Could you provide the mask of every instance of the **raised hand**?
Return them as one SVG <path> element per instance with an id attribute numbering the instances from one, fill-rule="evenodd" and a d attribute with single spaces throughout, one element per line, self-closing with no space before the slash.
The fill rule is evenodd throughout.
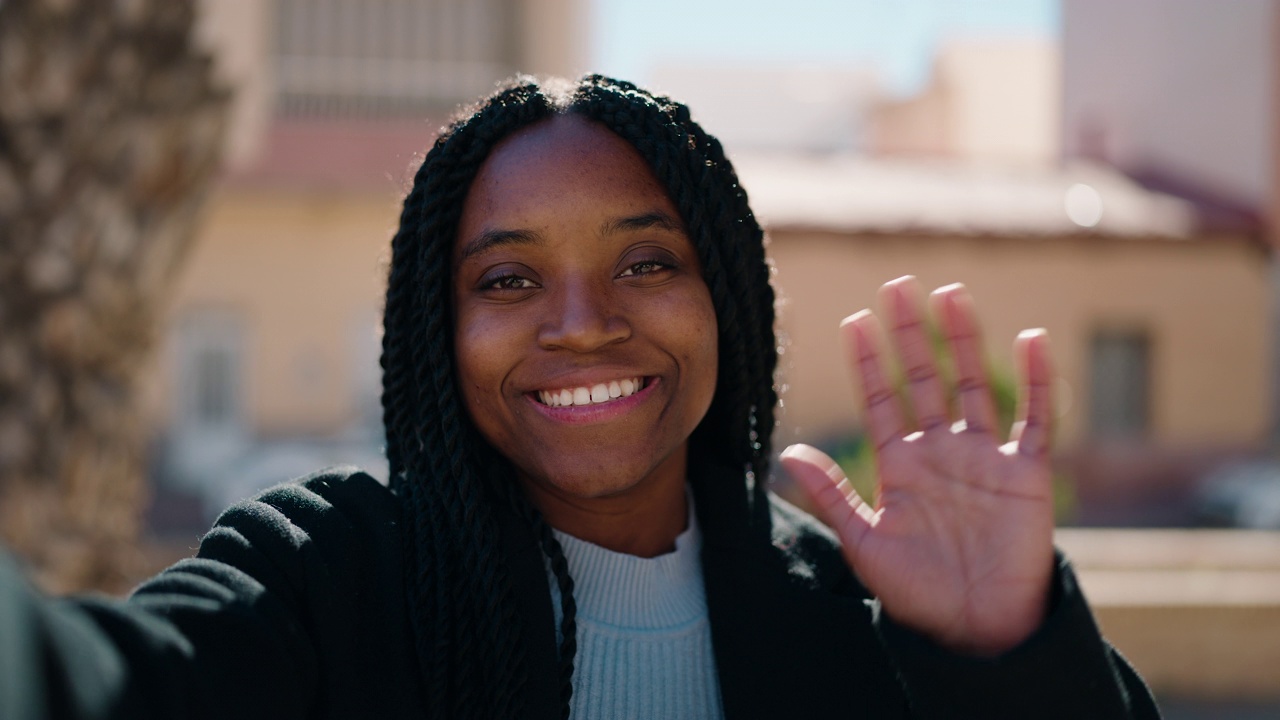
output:
<path id="1" fill-rule="evenodd" d="M 923 294 L 915 278 L 908 276 L 882 286 L 878 299 L 889 326 L 889 336 L 907 377 L 906 397 L 915 425 L 911 425 L 885 370 L 880 323 L 868 310 L 847 318 L 841 326 L 852 370 L 860 382 L 869 436 L 876 448 L 878 491 L 873 507 L 859 497 L 834 461 L 809 445 L 792 445 L 781 454 L 782 464 L 815 504 L 820 515 L 840 536 L 845 558 L 892 619 L 959 653 L 990 656 L 1006 651 L 1028 637 L 1044 619 L 1053 568 L 1053 509 L 1049 457 L 1052 373 L 1045 331 L 1023 331 L 1014 343 L 1019 379 L 1019 412 L 1008 443 L 999 441 L 973 301 L 960 284 L 934 291 L 930 304 L 947 342 L 955 366 L 955 412 L 953 417 L 927 332 Z"/>

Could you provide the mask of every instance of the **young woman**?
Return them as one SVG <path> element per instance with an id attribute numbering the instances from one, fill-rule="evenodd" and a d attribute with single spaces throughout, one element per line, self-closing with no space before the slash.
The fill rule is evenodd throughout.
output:
<path id="1" fill-rule="evenodd" d="M 864 505 L 831 460 L 805 445 L 786 449 L 780 461 L 812 498 L 835 533 L 768 493 L 776 357 L 772 292 L 761 232 L 722 148 L 675 102 L 608 78 L 591 76 L 573 85 L 511 84 L 443 132 L 418 171 L 395 236 L 385 311 L 383 398 L 391 488 L 349 468 L 321 472 L 229 509 L 202 542 L 199 553 L 144 584 L 127 600 L 42 601 L 0 576 L 0 673 L 0 708 L 13 717 L 475 718 L 756 717 L 967 718 L 1150 718 L 1158 715 L 1142 682 L 1100 637 L 1068 566 L 1053 553 L 1048 457 L 1050 368 L 1044 333 L 1024 333 L 1017 342 L 1022 368 L 1022 420 L 1009 444 L 997 442 L 972 303 L 958 285 L 932 295 L 933 312 L 948 339 L 960 383 L 954 418 L 932 363 L 921 291 L 908 277 L 880 292 L 888 332 L 866 311 L 845 321 L 850 363 L 861 383 L 881 474 L 877 506 Z M 900 407 L 884 376 L 885 338 L 908 372 L 907 407 Z"/>

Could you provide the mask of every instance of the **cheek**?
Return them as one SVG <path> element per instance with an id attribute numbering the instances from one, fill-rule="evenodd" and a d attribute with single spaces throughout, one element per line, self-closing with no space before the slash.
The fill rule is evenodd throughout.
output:
<path id="1" fill-rule="evenodd" d="M 486 324 L 462 314 L 457 319 L 454 341 L 459 390 L 464 408 L 476 425 L 482 428 L 490 426 L 489 417 L 495 404 L 495 398 L 501 391 L 501 383 L 503 378 L 501 333 L 486 331 Z"/>
<path id="2" fill-rule="evenodd" d="M 718 370 L 718 323 L 709 295 L 704 288 L 690 300 L 678 317 L 682 318 L 681 333 L 685 340 L 684 363 L 691 373 L 700 403 L 708 407 L 715 392 Z"/>

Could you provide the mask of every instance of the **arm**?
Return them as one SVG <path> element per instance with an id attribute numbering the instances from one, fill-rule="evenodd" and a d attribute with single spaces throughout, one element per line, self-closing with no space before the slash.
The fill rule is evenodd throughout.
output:
<path id="1" fill-rule="evenodd" d="M 126 601 L 103 598 L 51 599 L 42 597 L 24 582 L 12 563 L 0 560 L 0 704 L 5 718 L 300 718 L 307 713 L 316 684 L 316 661 L 299 606 L 298 543 L 306 536 L 277 509 L 261 501 L 244 503 L 227 512 L 203 541 L 199 557 L 180 562 L 143 585 Z"/>
<path id="2" fill-rule="evenodd" d="M 1023 332 L 1014 345 L 1019 367 L 1019 416 L 1008 442 L 999 441 L 972 301 L 960 285 L 934 292 L 933 309 L 955 364 L 955 398 L 948 399 L 933 356 L 922 295 L 913 277 L 884 285 L 879 299 L 888 319 L 888 335 L 906 373 L 905 407 L 886 378 L 879 322 L 870 312 L 857 313 L 842 324 L 851 366 L 862 390 L 869 435 L 876 449 L 878 488 L 874 506 L 863 501 L 831 458 L 806 445 L 786 449 L 781 461 L 840 538 L 846 562 L 876 598 L 876 625 L 916 711 L 923 717 L 952 717 L 965 706 L 981 717 L 1088 717 L 1151 717 L 1154 710 L 1144 687 L 1100 637 L 1068 568 L 1055 561 L 1049 444 L 1053 417 L 1050 390 L 1053 378 L 1044 331 Z"/>

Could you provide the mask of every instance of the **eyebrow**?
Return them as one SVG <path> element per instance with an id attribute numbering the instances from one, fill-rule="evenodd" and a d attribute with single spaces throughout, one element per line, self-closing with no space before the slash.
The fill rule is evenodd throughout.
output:
<path id="1" fill-rule="evenodd" d="M 662 229 L 675 233 L 683 234 L 685 231 L 682 223 L 664 212 L 654 211 L 633 216 L 630 216 L 609 221 L 603 224 L 600 231 L 603 236 L 620 232 L 644 230 L 654 228 Z"/>
<path id="2" fill-rule="evenodd" d="M 507 245 L 529 245 L 543 243 L 543 237 L 536 232 L 525 230 L 486 230 L 466 243 L 459 257 L 458 264 L 492 248 Z"/>
<path id="3" fill-rule="evenodd" d="M 526 230 L 508 230 L 497 229 L 484 231 L 466 243 L 461 252 L 457 264 L 496 247 L 511 245 L 534 245 L 544 242 L 543 237 L 537 232 Z M 654 228 L 682 234 L 685 232 L 683 225 L 665 212 L 655 211 L 606 221 L 601 227 L 600 235 L 609 235 L 622 232 L 632 232 Z"/>

